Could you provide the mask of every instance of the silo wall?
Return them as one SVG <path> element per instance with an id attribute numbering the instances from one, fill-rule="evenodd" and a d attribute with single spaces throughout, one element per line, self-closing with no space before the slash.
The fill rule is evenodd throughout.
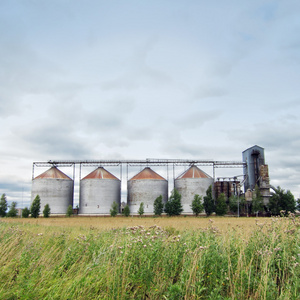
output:
<path id="1" fill-rule="evenodd" d="M 41 200 L 41 207 L 40 212 L 42 213 L 45 205 L 49 204 L 51 210 L 51 214 L 66 214 L 68 206 L 73 204 L 74 181 L 69 179 L 62 179 L 47 178 L 43 179 L 33 179 L 32 184 L 31 203 L 38 194 Z"/>
<path id="2" fill-rule="evenodd" d="M 138 214 L 138 212 L 141 202 L 145 203 L 144 204 L 144 214 L 154 214 L 154 206 L 153 206 L 155 199 L 161 195 L 163 199 L 163 203 L 166 203 L 168 198 L 168 183 L 166 180 L 148 179 L 143 179 L 141 180 L 128 180 L 128 200 L 127 202 L 129 206 L 131 214 Z"/>
<path id="3" fill-rule="evenodd" d="M 203 198 L 206 194 L 206 192 L 209 186 L 214 184 L 213 183 L 213 179 L 211 178 L 183 178 L 179 179 L 175 179 L 175 188 L 181 195 L 181 201 L 183 209 L 183 214 L 186 213 L 188 214 L 193 212 L 191 208 L 192 201 L 194 200 L 194 196 L 197 194 Z"/>
<path id="4" fill-rule="evenodd" d="M 118 206 L 118 211 L 119 213 L 121 198 L 121 184 L 120 180 L 112 179 L 82 179 L 80 183 L 80 202 L 79 214 L 110 214 L 110 210 L 113 202 L 115 201 Z"/>

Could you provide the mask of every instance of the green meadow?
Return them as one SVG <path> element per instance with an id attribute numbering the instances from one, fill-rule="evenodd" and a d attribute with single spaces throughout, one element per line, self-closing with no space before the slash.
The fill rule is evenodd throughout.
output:
<path id="1" fill-rule="evenodd" d="M 0 221 L 0 244 L 1 248 L 0 267 L 0 299 L 228 299 L 300 299 L 300 219 L 291 215 L 285 218 L 237 218 L 215 217 L 210 219 L 203 217 L 125 218 L 127 217 L 105 218 L 65 218 L 13 219 L 5 218 Z"/>

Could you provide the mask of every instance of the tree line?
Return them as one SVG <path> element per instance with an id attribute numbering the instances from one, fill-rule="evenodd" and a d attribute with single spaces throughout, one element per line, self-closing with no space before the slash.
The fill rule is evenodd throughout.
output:
<path id="1" fill-rule="evenodd" d="M 2 194 L 0 201 L 0 217 L 15 217 L 18 215 L 18 211 L 16 208 L 17 202 L 13 202 L 9 207 L 7 200 L 7 199 L 5 194 Z M 25 207 L 22 211 L 22 216 L 23 218 L 27 218 L 30 216 L 34 218 L 38 218 L 40 214 L 41 204 L 41 200 L 39 195 L 37 195 L 33 201 L 30 207 L 31 208 Z M 47 218 L 50 216 L 51 210 L 50 206 L 51 205 L 47 204 L 44 206 L 43 213 L 43 217 Z M 69 205 L 66 214 L 66 216 L 70 217 L 73 213 L 73 209 L 72 205 Z M 8 206 L 9 208 L 8 213 L 7 210 Z"/>
<path id="2" fill-rule="evenodd" d="M 288 190 L 286 191 L 279 186 L 271 194 L 268 205 L 263 203 L 263 198 L 257 185 L 253 192 L 253 198 L 251 202 L 246 201 L 244 196 L 231 196 L 228 200 L 223 192 L 215 200 L 212 191 L 212 185 L 207 189 L 205 197 L 201 197 L 197 193 L 191 203 L 191 208 L 194 214 L 197 216 L 204 211 L 207 216 L 213 213 L 220 216 L 227 214 L 228 212 L 242 214 L 258 214 L 263 212 L 272 215 L 288 215 L 288 212 L 295 213 L 296 209 L 300 211 L 300 198 L 296 201 L 292 193 Z M 153 212 L 155 216 L 161 216 L 163 212 L 170 216 L 180 215 L 183 211 L 181 200 L 181 194 L 174 188 L 167 202 L 164 205 L 162 195 L 156 198 L 153 205 L 154 209 Z M 16 208 L 17 202 L 13 202 L 9 206 L 5 194 L 2 194 L 0 201 L 0 217 L 17 217 L 18 211 Z M 40 197 L 38 194 L 31 204 L 30 208 L 25 207 L 22 211 L 22 217 L 25 218 L 31 217 L 36 218 L 40 216 L 41 202 Z M 120 210 L 117 203 L 113 202 L 110 212 L 110 216 L 116 216 Z M 45 204 L 42 215 L 46 218 L 50 216 L 51 211 L 50 204 Z M 130 215 L 130 207 L 126 205 L 122 213 L 125 217 Z M 144 203 L 141 201 L 138 213 L 141 217 L 144 213 Z M 69 217 L 73 214 L 73 208 L 70 204 L 65 215 Z"/>
<path id="3" fill-rule="evenodd" d="M 233 195 L 228 200 L 223 192 L 216 199 L 213 197 L 212 186 L 207 189 L 205 197 L 201 197 L 197 193 L 191 203 L 191 209 L 196 216 L 203 212 L 208 216 L 214 213 L 219 216 L 231 213 L 242 215 L 251 214 L 267 213 L 270 215 L 288 215 L 288 212 L 295 213 L 296 209 L 300 211 L 300 198 L 296 201 L 293 195 L 289 190 L 285 191 L 279 187 L 271 194 L 268 204 L 264 204 L 263 199 L 258 186 L 255 187 L 253 194 L 252 201 L 246 201 L 244 195 Z M 181 195 L 175 188 L 165 205 L 162 200 L 162 194 L 154 200 L 154 208 L 153 212 L 155 216 L 160 216 L 164 212 L 169 216 L 180 215 L 183 211 L 181 203 Z M 116 202 L 114 202 L 110 211 L 111 216 L 116 216 L 118 213 L 118 206 Z M 123 215 L 128 216 L 130 215 L 130 209 L 128 205 L 126 205 L 122 213 Z M 144 214 L 144 204 L 142 201 L 138 210 L 140 216 Z"/>

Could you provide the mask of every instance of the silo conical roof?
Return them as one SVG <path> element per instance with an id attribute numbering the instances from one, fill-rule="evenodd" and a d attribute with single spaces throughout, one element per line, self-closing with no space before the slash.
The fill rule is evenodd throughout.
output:
<path id="1" fill-rule="evenodd" d="M 98 168 L 83 178 L 83 180 L 86 179 L 110 179 L 119 180 L 119 179 L 102 167 L 98 167 Z"/>
<path id="2" fill-rule="evenodd" d="M 72 180 L 71 178 L 58 169 L 56 168 L 58 167 L 53 166 L 48 170 L 43 173 L 35 178 L 36 179 L 65 179 Z"/>
<path id="3" fill-rule="evenodd" d="M 210 176 L 200 169 L 197 166 L 193 165 L 186 171 L 177 178 L 177 179 L 190 178 L 211 178 Z"/>
<path id="4" fill-rule="evenodd" d="M 149 179 L 160 180 L 167 180 L 161 176 L 151 169 L 152 168 L 146 167 L 140 172 L 129 180 L 145 180 Z"/>

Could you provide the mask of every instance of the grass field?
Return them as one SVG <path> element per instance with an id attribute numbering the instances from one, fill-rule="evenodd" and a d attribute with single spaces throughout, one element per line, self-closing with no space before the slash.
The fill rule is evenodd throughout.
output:
<path id="1" fill-rule="evenodd" d="M 0 299 L 7 299 L 299 299 L 300 291 L 300 220 L 292 216 L 288 218 L 237 218 L 215 217 L 211 218 L 181 217 L 144 218 L 132 217 L 103 218 L 87 217 L 23 219 L 0 219 L 0 243 L 2 255 L 0 259 Z"/>

